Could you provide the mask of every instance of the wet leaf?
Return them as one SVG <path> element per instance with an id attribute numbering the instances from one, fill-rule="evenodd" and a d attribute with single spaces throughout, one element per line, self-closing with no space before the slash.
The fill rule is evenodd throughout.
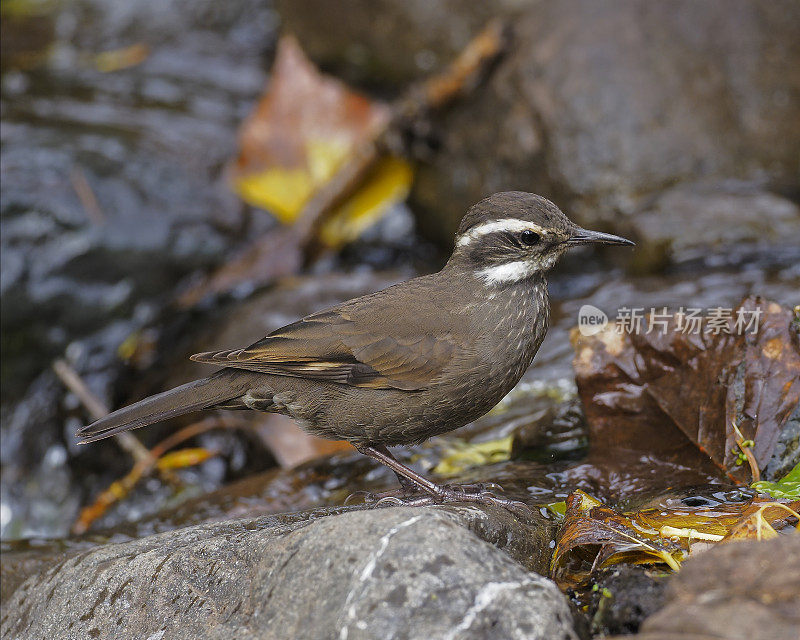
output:
<path id="1" fill-rule="evenodd" d="M 105 73 L 110 73 L 138 65 L 145 61 L 150 54 L 149 47 L 143 43 L 137 43 L 128 47 L 105 52 L 98 54 L 94 57 L 94 62 L 98 71 Z"/>
<path id="2" fill-rule="evenodd" d="M 800 501 L 792 503 L 770 502 L 751 505 L 744 514 L 740 521 L 731 527 L 727 535 L 723 539 L 723 543 L 734 540 L 751 539 L 762 540 L 774 538 L 779 535 L 777 529 L 782 529 L 788 526 L 800 527 L 800 517 L 797 512 L 800 507 Z"/>
<path id="3" fill-rule="evenodd" d="M 352 91 L 336 79 L 320 74 L 304 54 L 294 38 L 286 35 L 280 42 L 269 87 L 254 111 L 243 124 L 239 136 L 240 152 L 231 169 L 233 189 L 248 203 L 270 211 L 284 223 L 293 222 L 308 202 L 362 146 L 372 141 L 388 124 L 391 112 L 389 107 Z M 411 184 L 412 172 L 410 164 L 398 158 L 386 158 L 370 171 L 357 191 L 331 212 L 320 231 L 321 241 L 330 246 L 339 246 L 357 237 L 364 228 L 376 220 L 392 204 L 405 199 Z"/>
<path id="4" fill-rule="evenodd" d="M 680 459 L 682 464 L 701 467 L 708 458 L 737 482 L 752 482 L 750 466 L 742 463 L 746 453 L 740 445 L 752 442 L 749 452 L 758 468 L 766 467 L 784 424 L 800 400 L 800 355 L 796 331 L 791 325 L 792 314 L 778 305 L 751 296 L 740 307 L 743 314 L 760 313 L 759 332 L 738 333 L 733 324 L 738 313 L 735 309 L 725 332 L 696 334 L 680 330 L 678 317 L 670 318 L 666 331 L 620 333 L 612 325 L 596 335 L 585 337 L 574 331 L 573 342 L 576 352 L 574 364 L 579 391 L 590 427 L 593 446 L 637 450 L 666 459 Z"/>
<path id="5" fill-rule="evenodd" d="M 218 454 L 217 452 L 202 448 L 185 448 L 164 454 L 157 461 L 157 468 L 161 470 L 166 469 L 178 469 L 197 465 Z"/>
<path id="6" fill-rule="evenodd" d="M 635 529 L 630 519 L 604 505 L 591 496 L 579 490 L 568 496 L 564 523 L 555 550 L 552 563 L 552 573 L 557 582 L 571 586 L 585 581 L 595 569 L 619 563 L 648 564 L 664 564 L 676 572 L 685 553 L 679 544 Z"/>
<path id="7" fill-rule="evenodd" d="M 568 497 L 565 516 L 552 561 L 552 575 L 563 586 L 575 586 L 585 583 L 595 569 L 619 563 L 648 564 L 663 564 L 676 571 L 684 559 L 698 547 L 705 548 L 710 544 L 745 538 L 764 539 L 777 536 L 782 530 L 790 531 L 798 526 L 797 512 L 800 502 L 780 501 L 758 496 L 746 501 L 696 507 L 678 506 L 649 508 L 628 512 L 619 512 L 608 507 L 595 498 L 581 491 L 576 491 Z"/>
<path id="8" fill-rule="evenodd" d="M 436 474 L 447 477 L 457 475 L 469 468 L 509 460 L 513 436 L 498 439 L 479 443 L 468 443 L 456 440 L 448 443 L 448 450 L 433 470 Z"/>
<path id="9" fill-rule="evenodd" d="M 775 498 L 782 498 L 796 500 L 800 500 L 800 462 L 783 478 L 777 482 L 760 481 L 752 484 L 752 488 L 761 493 L 769 495 Z"/>

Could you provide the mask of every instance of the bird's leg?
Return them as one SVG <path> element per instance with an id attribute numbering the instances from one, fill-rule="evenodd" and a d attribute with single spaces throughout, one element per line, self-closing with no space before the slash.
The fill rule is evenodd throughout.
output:
<path id="1" fill-rule="evenodd" d="M 438 495 L 439 486 L 424 477 L 405 465 L 398 461 L 384 445 L 379 445 L 373 446 L 365 445 L 356 447 L 359 452 L 380 462 L 394 471 L 398 478 L 404 492 L 412 492 L 420 489 L 429 494 L 434 496 Z"/>
<path id="2" fill-rule="evenodd" d="M 397 460 L 384 445 L 371 446 L 365 445 L 356 447 L 360 452 L 378 461 L 392 469 L 399 478 L 404 494 L 410 489 L 422 490 L 428 496 L 402 498 L 393 492 L 378 495 L 378 503 L 385 501 L 397 504 L 410 505 L 441 504 L 448 502 L 477 502 L 502 506 L 513 511 L 529 511 L 528 507 L 522 502 L 501 498 L 493 494 L 482 485 L 444 486 L 434 483 Z"/>

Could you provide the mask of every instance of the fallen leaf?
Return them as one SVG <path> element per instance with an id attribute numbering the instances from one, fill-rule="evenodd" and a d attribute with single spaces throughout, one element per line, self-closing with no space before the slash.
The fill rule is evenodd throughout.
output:
<path id="1" fill-rule="evenodd" d="M 113 50 L 97 54 L 94 58 L 94 62 L 98 71 L 105 73 L 110 73 L 139 65 L 149 57 L 150 53 L 149 47 L 145 44 L 141 43 L 137 43 L 128 47 Z"/>
<path id="2" fill-rule="evenodd" d="M 248 203 L 271 212 L 284 223 L 292 223 L 312 197 L 335 176 L 340 167 L 362 147 L 375 139 L 388 125 L 391 115 L 391 107 L 354 92 L 338 80 L 321 74 L 307 58 L 293 36 L 284 36 L 280 41 L 271 79 L 267 90 L 254 111 L 243 124 L 239 136 L 239 155 L 231 167 L 233 189 Z M 365 176 L 363 182 L 354 194 L 331 212 L 320 231 L 321 240 L 329 246 L 336 247 L 354 239 L 392 204 L 406 199 L 413 175 L 411 164 L 399 158 L 385 158 Z"/>
<path id="3" fill-rule="evenodd" d="M 165 454 L 158 459 L 156 463 L 158 469 L 178 469 L 197 465 L 218 454 L 217 452 L 202 448 L 186 448 L 174 451 Z"/>
<path id="4" fill-rule="evenodd" d="M 682 547 L 668 539 L 661 539 L 658 534 L 652 535 L 634 529 L 630 519 L 616 512 L 579 489 L 567 498 L 564 522 L 556 545 L 551 567 L 553 578 L 561 585 L 575 586 L 586 581 L 594 570 L 618 563 L 651 564 L 664 564 L 676 572 L 686 552 Z"/>
<path id="5" fill-rule="evenodd" d="M 773 303 L 751 296 L 739 308 L 745 313 L 761 313 L 758 333 L 735 332 L 732 318 L 724 332 L 695 334 L 681 332 L 676 316 L 670 318 L 666 331 L 621 333 L 612 325 L 593 336 L 583 336 L 574 330 L 572 337 L 576 353 L 574 364 L 578 388 L 590 428 L 592 443 L 605 448 L 625 448 L 680 461 L 685 465 L 702 465 L 708 458 L 737 482 L 753 481 L 740 442 L 752 441 L 751 453 L 760 470 L 766 467 L 784 424 L 800 400 L 800 354 L 791 312 Z"/>
<path id="6" fill-rule="evenodd" d="M 653 507 L 627 512 L 616 511 L 579 489 L 569 496 L 551 567 L 553 576 L 560 585 L 573 587 L 585 583 L 596 569 L 619 563 L 648 564 L 664 564 L 674 571 L 678 571 L 681 562 L 698 547 L 704 549 L 711 543 L 721 543 L 739 539 L 769 539 L 799 526 L 797 512 L 800 502 L 783 501 L 757 496 L 747 501 L 692 507 L 681 504 L 674 507 Z"/>
<path id="7" fill-rule="evenodd" d="M 510 457 L 513 435 L 498 439 L 479 443 L 469 443 L 457 440 L 448 442 L 448 448 L 438 464 L 432 471 L 437 474 L 446 477 L 457 475 L 469 468 L 508 460 Z"/>
<path id="8" fill-rule="evenodd" d="M 782 498 L 796 500 L 800 500 L 800 462 L 783 478 L 777 482 L 762 481 L 753 483 L 751 487 L 760 493 L 767 494 L 774 498 Z"/>
<path id="9" fill-rule="evenodd" d="M 738 522 L 732 526 L 722 541 L 727 542 L 737 540 L 749 539 L 764 540 L 778 537 L 778 530 L 791 526 L 800 531 L 800 516 L 798 512 L 800 508 L 800 501 L 785 503 L 774 501 L 762 502 L 764 503 L 755 502 L 749 507 Z"/>

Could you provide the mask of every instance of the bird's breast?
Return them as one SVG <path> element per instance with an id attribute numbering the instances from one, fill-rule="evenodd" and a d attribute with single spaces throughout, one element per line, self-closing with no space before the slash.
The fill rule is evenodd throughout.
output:
<path id="1" fill-rule="evenodd" d="M 530 365 L 547 331 L 549 324 L 549 303 L 546 286 L 543 282 L 534 286 L 516 286 L 502 289 L 479 303 L 472 312 L 470 335 L 474 337 L 443 375 L 442 382 L 455 401 L 471 406 L 470 414 L 486 412 L 513 388 Z"/>

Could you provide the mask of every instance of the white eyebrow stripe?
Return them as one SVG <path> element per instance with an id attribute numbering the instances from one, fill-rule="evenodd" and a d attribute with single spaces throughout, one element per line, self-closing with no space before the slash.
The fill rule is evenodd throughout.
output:
<path id="1" fill-rule="evenodd" d="M 513 218 L 506 218 L 483 223 L 474 227 L 458 239 L 457 246 L 464 246 L 469 244 L 472 240 L 481 236 L 496 232 L 518 232 L 526 230 L 531 230 L 542 235 L 544 230 L 539 226 L 531 222 Z"/>
<path id="2" fill-rule="evenodd" d="M 489 267 L 476 271 L 476 275 L 488 284 L 492 284 L 504 282 L 518 282 L 527 279 L 536 271 L 536 267 L 529 261 L 515 261 Z"/>

